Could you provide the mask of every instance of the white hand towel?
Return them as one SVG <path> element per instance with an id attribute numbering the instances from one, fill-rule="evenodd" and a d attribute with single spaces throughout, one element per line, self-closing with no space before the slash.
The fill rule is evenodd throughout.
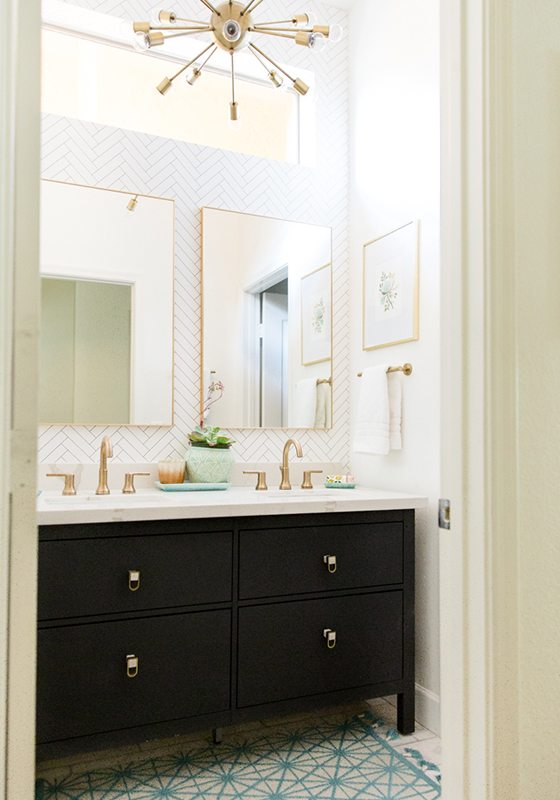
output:
<path id="1" fill-rule="evenodd" d="M 390 417 L 387 364 L 376 367 L 364 370 L 360 385 L 360 392 L 357 413 L 357 419 L 354 442 L 354 452 L 383 455 L 390 453 Z"/>
<path id="2" fill-rule="evenodd" d="M 327 383 L 318 383 L 316 395 L 317 396 L 315 418 L 315 423 L 314 427 L 317 429 L 326 429 L 331 427 L 331 385 Z"/>
<path id="3" fill-rule="evenodd" d="M 401 427 L 402 409 L 402 386 L 397 375 L 386 373 L 390 365 L 382 365 L 374 368 L 366 369 L 361 380 L 356 427 L 354 438 L 354 451 L 360 453 L 386 455 L 393 449 L 402 449 Z"/>
<path id="4" fill-rule="evenodd" d="M 296 385 L 294 408 L 290 416 L 289 426 L 296 428 L 314 428 L 317 397 L 317 382 L 315 378 L 299 380 Z"/>
<path id="5" fill-rule="evenodd" d="M 399 374 L 391 373 L 387 375 L 388 381 L 389 404 L 390 416 L 390 446 L 391 450 L 402 450 L 402 382 Z"/>

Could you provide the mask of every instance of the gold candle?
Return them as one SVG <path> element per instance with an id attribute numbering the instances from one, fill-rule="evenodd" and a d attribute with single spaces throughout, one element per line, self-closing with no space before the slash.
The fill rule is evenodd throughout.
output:
<path id="1" fill-rule="evenodd" d="M 159 462 L 158 466 L 159 482 L 162 484 L 176 484 L 183 483 L 185 479 L 185 474 L 186 468 L 185 461 L 180 459 L 168 459 Z"/>

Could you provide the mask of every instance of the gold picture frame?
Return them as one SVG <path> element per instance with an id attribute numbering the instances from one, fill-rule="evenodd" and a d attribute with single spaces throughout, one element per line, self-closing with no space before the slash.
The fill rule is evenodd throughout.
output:
<path id="1" fill-rule="evenodd" d="M 375 350 L 419 340 L 419 259 L 420 225 L 419 221 L 412 221 L 367 242 L 363 246 L 362 294 L 362 350 L 367 351 Z"/>

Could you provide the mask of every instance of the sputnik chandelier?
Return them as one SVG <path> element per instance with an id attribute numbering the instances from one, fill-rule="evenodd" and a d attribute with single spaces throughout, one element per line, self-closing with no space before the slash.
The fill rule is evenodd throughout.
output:
<path id="1" fill-rule="evenodd" d="M 295 91 L 303 97 L 309 92 L 309 86 L 301 79 L 291 75 L 254 43 L 253 39 L 260 35 L 273 36 L 292 40 L 298 45 L 319 51 L 330 41 L 339 41 L 342 36 L 342 29 L 337 25 L 316 25 L 314 17 L 308 13 L 297 14 L 288 19 L 259 22 L 254 21 L 253 13 L 265 0 L 250 0 L 246 2 L 231 0 L 214 5 L 208 0 L 199 0 L 211 13 L 210 22 L 182 18 L 172 11 L 160 11 L 157 23 L 145 22 L 133 22 L 135 43 L 141 50 L 163 45 L 167 39 L 192 35 L 209 33 L 212 37 L 211 43 L 185 64 L 172 77 L 165 77 L 156 88 L 164 96 L 177 78 L 187 71 L 186 82 L 192 86 L 199 78 L 203 70 L 220 47 L 231 55 L 231 87 L 230 120 L 236 122 L 239 118 L 239 110 L 236 98 L 236 87 L 235 54 L 244 49 L 251 53 L 266 71 L 269 79 L 275 88 L 281 88 L 287 79 Z"/>

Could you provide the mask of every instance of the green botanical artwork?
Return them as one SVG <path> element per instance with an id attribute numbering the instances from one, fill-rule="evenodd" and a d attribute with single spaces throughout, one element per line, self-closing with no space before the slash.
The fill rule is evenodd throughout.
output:
<path id="1" fill-rule="evenodd" d="M 395 272 L 382 272 L 379 284 L 379 299 L 384 312 L 392 311 L 395 307 L 396 302 L 399 295 L 399 284 Z"/>
<path id="2" fill-rule="evenodd" d="M 316 334 L 321 335 L 324 330 L 326 322 L 326 305 L 322 296 L 314 306 L 313 310 L 312 327 Z"/>

